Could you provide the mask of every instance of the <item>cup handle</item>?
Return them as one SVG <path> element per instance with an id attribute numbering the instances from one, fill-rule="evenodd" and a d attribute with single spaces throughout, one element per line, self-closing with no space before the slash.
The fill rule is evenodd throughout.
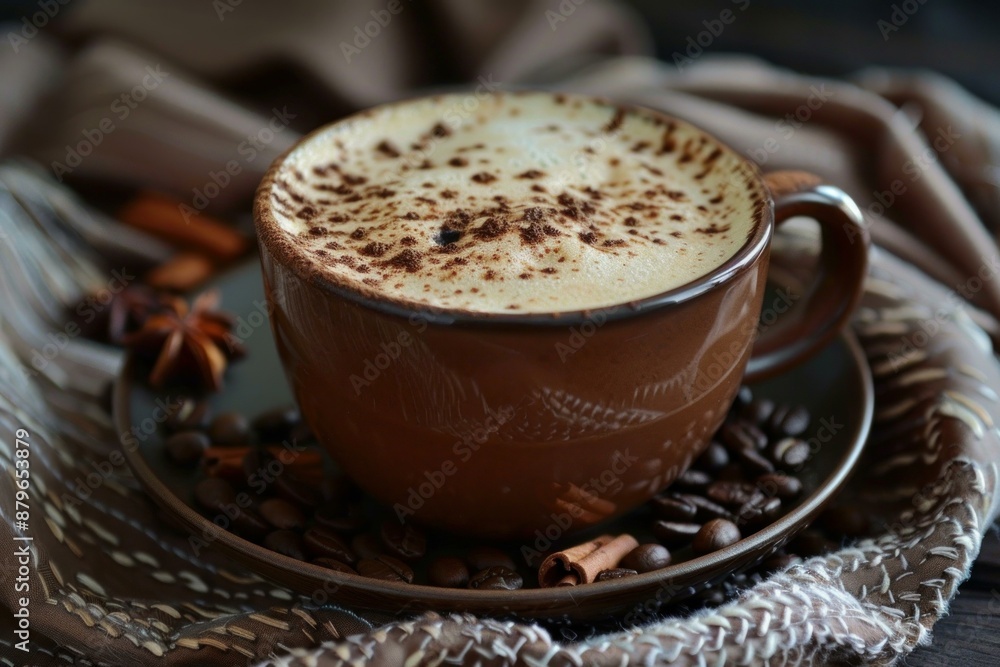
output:
<path id="1" fill-rule="evenodd" d="M 821 248 L 817 264 L 818 274 L 803 298 L 803 302 L 779 317 L 776 323 L 760 334 L 754 345 L 744 378 L 747 383 L 775 375 L 819 351 L 846 323 L 862 295 L 867 268 L 869 238 L 860 209 L 848 195 L 838 188 L 822 184 L 818 177 L 804 172 L 783 171 L 766 174 L 764 180 L 775 202 L 774 217 L 776 228 L 789 219 L 800 215 L 815 219 L 821 226 Z"/>

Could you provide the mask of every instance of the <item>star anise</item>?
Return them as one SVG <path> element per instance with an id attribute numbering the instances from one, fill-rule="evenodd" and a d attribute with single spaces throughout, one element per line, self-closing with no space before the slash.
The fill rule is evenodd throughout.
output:
<path id="1" fill-rule="evenodd" d="M 196 382 L 205 389 L 216 391 L 222 387 L 222 376 L 230 359 L 241 357 L 245 352 L 241 343 L 230 333 L 234 322 L 229 315 L 216 310 L 219 298 L 217 291 L 209 291 L 196 298 L 190 308 L 182 298 L 168 297 L 168 306 L 164 311 L 151 314 L 139 330 L 127 335 L 124 340 L 125 344 L 139 356 L 154 363 L 149 379 L 151 387 L 160 388 L 169 380 Z"/>
<path id="2" fill-rule="evenodd" d="M 143 324 L 152 314 L 163 311 L 170 307 L 170 298 L 163 293 L 144 285 L 134 285 L 126 288 L 114 296 L 108 308 L 106 335 L 109 342 L 120 346 L 127 335 L 141 328 Z"/>

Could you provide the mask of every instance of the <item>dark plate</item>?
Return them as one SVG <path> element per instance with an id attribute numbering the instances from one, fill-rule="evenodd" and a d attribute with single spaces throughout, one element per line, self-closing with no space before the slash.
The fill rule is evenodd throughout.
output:
<path id="1" fill-rule="evenodd" d="M 661 604 L 686 598 L 716 583 L 728 575 L 759 563 L 811 522 L 844 485 L 860 455 L 871 422 L 873 400 L 872 381 L 864 355 L 852 335 L 845 333 L 812 360 L 781 376 L 754 386 L 754 394 L 806 407 L 814 416 L 811 432 L 804 435 L 818 446 L 800 475 L 805 489 L 799 502 L 775 523 L 727 548 L 642 575 L 581 586 L 497 592 L 433 587 L 389 582 L 340 573 L 282 556 L 221 529 L 193 509 L 193 488 L 201 473 L 180 469 L 166 460 L 159 431 L 134 440 L 139 446 L 124 450 L 134 473 L 152 497 L 183 528 L 248 569 L 321 602 L 329 600 L 354 608 L 389 613 L 425 610 L 515 616 L 523 618 L 566 618 L 575 620 L 642 619 L 645 613 Z M 293 402 L 267 322 L 258 263 L 251 262 L 217 280 L 225 309 L 238 317 L 236 333 L 249 349 L 248 358 L 233 365 L 227 373 L 225 390 L 208 398 L 212 411 L 238 410 L 250 415 Z M 145 383 L 145 371 L 128 359 L 115 390 L 115 417 L 119 430 L 126 432 L 157 414 L 157 401 L 178 395 L 176 391 L 153 392 Z M 645 536 L 645 510 L 638 510 L 588 534 L 631 532 L 642 541 Z M 429 541 L 435 552 L 458 554 L 473 543 L 456 536 L 432 534 Z M 560 541 L 569 545 L 586 540 L 588 532 Z M 369 502 L 371 513 L 387 512 Z M 524 568 L 521 573 L 534 577 L 534 569 Z M 514 553 L 518 545 L 506 545 Z"/>

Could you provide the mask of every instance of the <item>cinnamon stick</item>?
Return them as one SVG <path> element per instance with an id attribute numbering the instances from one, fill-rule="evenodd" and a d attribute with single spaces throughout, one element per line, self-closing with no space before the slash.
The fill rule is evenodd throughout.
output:
<path id="1" fill-rule="evenodd" d="M 550 555 L 542 563 L 539 569 L 539 582 L 542 587 L 569 586 L 593 582 L 601 571 L 617 567 L 623 557 L 638 546 L 637 540 L 629 534 L 623 534 L 616 537 L 602 535 L 587 542 Z"/>
<path id="2" fill-rule="evenodd" d="M 214 264 L 202 254 L 183 252 L 175 255 L 164 263 L 150 270 L 144 277 L 144 283 L 157 289 L 178 292 L 189 292 L 203 283 L 214 273 Z"/>
<path id="3" fill-rule="evenodd" d="M 247 238 L 228 225 L 212 217 L 198 212 L 166 195 L 153 192 L 143 192 L 127 203 L 118 213 L 118 218 L 124 223 L 152 234 L 169 243 L 202 252 L 224 262 L 239 258 L 248 248 L 249 244 Z"/>

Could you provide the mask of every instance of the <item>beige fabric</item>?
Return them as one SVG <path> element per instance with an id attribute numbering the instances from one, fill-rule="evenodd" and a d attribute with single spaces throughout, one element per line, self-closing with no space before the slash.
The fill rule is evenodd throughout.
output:
<path id="1" fill-rule="evenodd" d="M 323 665 L 355 662 L 433 664 L 439 659 L 488 664 L 612 664 L 676 659 L 676 664 L 892 663 L 930 637 L 930 631 L 965 576 L 995 511 L 999 370 L 978 323 L 995 333 L 1000 303 L 993 238 L 1000 222 L 995 174 L 998 134 L 997 114 L 939 77 L 866 71 L 855 85 L 804 78 L 749 59 L 704 57 L 684 71 L 643 58 L 607 56 L 642 52 L 648 42 L 632 16 L 607 3 L 459 2 L 410 3 L 350 64 L 339 47 L 385 3 L 224 3 L 233 10 L 216 14 L 212 4 L 183 0 L 161 5 L 92 0 L 67 13 L 59 31 L 75 47 L 62 81 L 18 130 L 20 150 L 50 164 L 152 65 L 171 72 L 68 179 L 74 182 L 99 177 L 170 191 L 185 199 L 281 106 L 297 115 L 211 206 L 230 213 L 242 211 L 266 161 L 301 132 L 350 109 L 412 93 L 416 89 L 492 76 L 507 86 L 541 82 L 656 105 L 705 126 L 751 157 L 767 155 L 763 168 L 810 168 L 852 193 L 869 215 L 872 233 L 882 246 L 921 266 L 940 286 L 883 250 L 876 254 L 867 293 L 854 325 L 869 355 L 879 386 L 870 475 L 861 486 L 882 494 L 863 498 L 884 511 L 885 534 L 779 573 L 719 609 L 575 642 L 560 641 L 538 626 L 461 617 L 423 617 L 375 629 L 389 618 L 367 618 L 333 605 L 319 607 L 207 553 L 195 557 L 162 521 L 123 466 L 117 466 L 80 506 L 64 501 L 77 481 L 110 457 L 116 442 L 107 417 L 96 406 L 97 388 L 116 371 L 116 354 L 77 339 L 40 375 L 18 371 L 63 323 L 58 306 L 72 304 L 95 277 L 87 255 L 41 234 L 16 207 L 2 214 L 0 233 L 17 236 L 21 260 L 46 269 L 35 290 L 11 289 L 13 273 L 0 283 L 0 457 L 10 466 L 13 429 L 24 423 L 36 434 L 36 513 L 35 572 L 30 584 L 51 603 L 32 607 L 35 664 L 230 664 Z M 881 212 L 871 205 L 899 179 L 907 190 Z M 927 154 L 928 143 L 950 126 L 959 138 Z M 777 123 L 804 105 L 811 112 L 800 128 Z M 10 517 L 11 479 L 0 480 L 0 512 Z M 12 607 L 11 566 L 5 565 L 1 600 Z M 959 288 L 980 311 L 950 297 L 948 289 Z M 20 659 L 4 636 L 0 654 Z M 922 164 L 915 179 L 905 166 L 918 158 Z M 9 520 L 0 536 L 10 541 Z"/>

